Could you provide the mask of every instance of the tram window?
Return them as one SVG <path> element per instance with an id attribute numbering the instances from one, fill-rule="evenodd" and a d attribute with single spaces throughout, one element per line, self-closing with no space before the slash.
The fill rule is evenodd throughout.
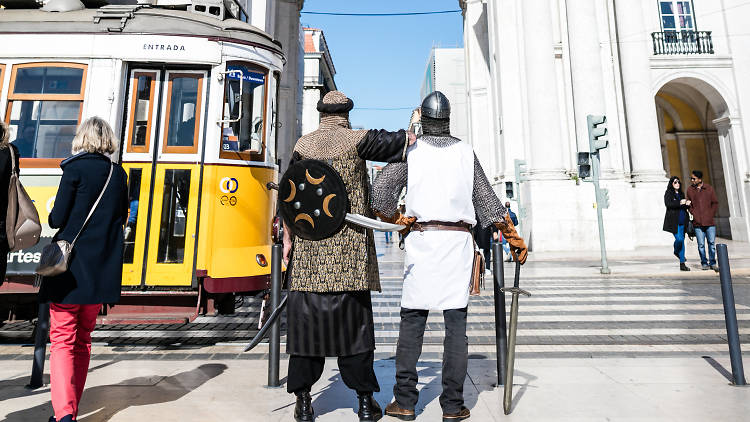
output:
<path id="1" fill-rule="evenodd" d="M 129 135 L 130 141 L 128 152 L 148 152 L 148 147 L 151 130 L 151 117 L 154 99 L 156 73 L 144 73 L 138 72 L 133 75 L 132 83 L 133 85 L 133 90 L 130 115 L 130 131 Z"/>
<path id="2" fill-rule="evenodd" d="M 138 168 L 134 168 L 129 170 L 128 179 L 128 191 L 129 211 L 124 234 L 124 248 L 123 263 L 133 263 L 134 257 L 137 223 L 139 212 L 139 201 L 142 176 L 142 169 Z"/>
<path id="3" fill-rule="evenodd" d="M 2 93 L 3 84 L 4 80 L 5 73 L 5 66 L 4 64 L 0 64 L 0 93 Z"/>
<path id="4" fill-rule="evenodd" d="M 8 96 L 8 113 L 6 117 L 12 132 L 12 142 L 18 147 L 21 158 L 37 158 L 58 159 L 70 156 L 72 140 L 80 120 L 81 109 L 83 102 L 83 90 L 85 85 L 86 65 L 70 63 L 33 64 L 14 65 L 11 80 L 11 85 Z"/>
<path id="5" fill-rule="evenodd" d="M 24 67 L 17 70 L 15 82 L 14 93 L 19 94 L 80 94 L 83 77 L 83 68 L 55 67 Z"/>
<path id="6" fill-rule="evenodd" d="M 184 262 L 185 246 L 185 237 L 187 221 L 187 209 L 189 201 L 191 171 L 186 169 L 166 169 L 165 173 L 162 208 L 161 212 L 157 263 L 180 263 Z"/>
<path id="7" fill-rule="evenodd" d="M 249 154 L 261 154 L 264 146 L 264 133 L 266 81 L 266 73 L 237 64 L 227 65 L 227 81 L 225 85 L 224 124 L 222 134 L 221 152 L 223 158 L 237 158 L 237 152 L 245 156 L 240 158 L 249 159 Z M 242 71 L 242 77 L 237 74 L 230 71 Z"/>
<path id="8" fill-rule="evenodd" d="M 197 151 L 197 139 L 200 115 L 200 103 L 203 79 L 202 74 L 171 74 L 169 78 L 169 102 L 167 106 L 168 119 L 166 133 L 166 142 L 164 146 L 164 152 L 172 152 L 193 153 Z"/>
<path id="9" fill-rule="evenodd" d="M 16 137 L 11 141 L 18 147 L 21 158 L 61 158 L 69 156 L 71 152 L 71 144 L 79 121 L 80 103 L 73 101 L 14 101 L 11 106 L 10 115 L 10 126 Z"/>

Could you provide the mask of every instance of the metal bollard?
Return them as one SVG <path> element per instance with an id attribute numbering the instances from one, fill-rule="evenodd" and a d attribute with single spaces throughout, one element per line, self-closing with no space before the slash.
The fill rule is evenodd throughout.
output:
<path id="1" fill-rule="evenodd" d="M 32 389 L 43 387 L 43 378 L 46 355 L 46 348 L 49 332 L 49 313 L 50 307 L 49 303 L 39 303 L 38 316 L 35 339 L 34 355 L 32 365 L 32 371 L 29 383 L 25 388 Z"/>
<path id="2" fill-rule="evenodd" d="M 733 385 L 742 386 L 746 385 L 742 360 L 735 306 L 727 248 L 727 244 L 717 244 L 716 247 L 720 272 L 720 278 L 726 327 L 733 378 Z"/>
<path id="3" fill-rule="evenodd" d="M 270 328 L 269 342 L 268 383 L 268 387 L 277 387 L 280 385 L 279 376 L 280 354 L 280 321 L 277 319 Z M 271 269 L 271 286 L 270 301 L 271 309 L 276 309 L 280 306 L 281 287 L 281 280 L 282 276 L 281 263 L 283 252 L 283 244 L 275 244 L 272 246 Z"/>
<path id="4" fill-rule="evenodd" d="M 502 245 L 498 242 L 493 242 L 493 283 L 495 315 L 496 346 L 497 364 L 497 385 L 499 386 L 504 384 L 506 369 L 507 347 L 507 335 L 505 305 L 504 293 L 500 289 L 504 287 L 504 269 L 502 249 Z"/>

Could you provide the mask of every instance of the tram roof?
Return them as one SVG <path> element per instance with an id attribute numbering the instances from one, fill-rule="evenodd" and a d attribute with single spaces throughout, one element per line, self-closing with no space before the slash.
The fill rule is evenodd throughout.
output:
<path id="1" fill-rule="evenodd" d="M 180 10 L 149 8 L 136 8 L 125 22 L 121 25 L 121 15 L 108 15 L 97 9 L 86 8 L 81 10 L 66 12 L 48 12 L 36 9 L 7 9 L 0 11 L 0 33 L 22 33 L 33 34 L 46 33 L 71 34 L 75 33 L 182 35 L 224 39 L 254 45 L 283 55 L 280 43 L 265 32 L 252 25 L 236 19 L 219 20 L 211 17 Z"/>

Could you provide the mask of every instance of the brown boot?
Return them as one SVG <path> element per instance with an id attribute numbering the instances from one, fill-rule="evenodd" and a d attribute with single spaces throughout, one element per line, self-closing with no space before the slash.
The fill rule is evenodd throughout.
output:
<path id="1" fill-rule="evenodd" d="M 468 408 L 462 406 L 460 410 L 456 413 L 450 414 L 443 413 L 443 422 L 452 422 L 464 420 L 470 418 L 470 412 Z"/>
<path id="2" fill-rule="evenodd" d="M 399 406 L 396 401 L 394 401 L 388 405 L 385 410 L 385 414 L 405 421 L 411 421 L 415 420 L 415 413 L 413 409 L 412 410 L 404 409 Z"/>

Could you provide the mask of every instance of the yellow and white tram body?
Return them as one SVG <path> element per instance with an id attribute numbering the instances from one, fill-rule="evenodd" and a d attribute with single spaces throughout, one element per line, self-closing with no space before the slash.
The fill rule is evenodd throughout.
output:
<path id="1" fill-rule="evenodd" d="M 34 250 L 15 252 L 9 258 L 8 278 L 13 281 L 0 288 L 0 293 L 23 292 L 24 276 L 32 275 L 42 247 L 55 232 L 46 225 L 61 174 L 60 161 L 70 155 L 70 145 L 78 123 L 94 115 L 107 119 L 122 141 L 115 161 L 121 162 L 129 177 L 130 215 L 125 232 L 123 280 L 124 297 L 172 298 L 188 307 L 202 295 L 203 299 L 226 293 L 265 289 L 270 271 L 271 226 L 276 200 L 276 192 L 267 190 L 266 183 L 277 180 L 276 131 L 277 88 L 283 65 L 282 49 L 269 35 L 238 19 L 223 20 L 193 12 L 132 5 L 54 13 L 34 9 L 0 10 L 0 117 L 11 127 L 11 139 L 21 151 L 21 179 L 35 203 L 44 227 L 43 240 Z"/>

